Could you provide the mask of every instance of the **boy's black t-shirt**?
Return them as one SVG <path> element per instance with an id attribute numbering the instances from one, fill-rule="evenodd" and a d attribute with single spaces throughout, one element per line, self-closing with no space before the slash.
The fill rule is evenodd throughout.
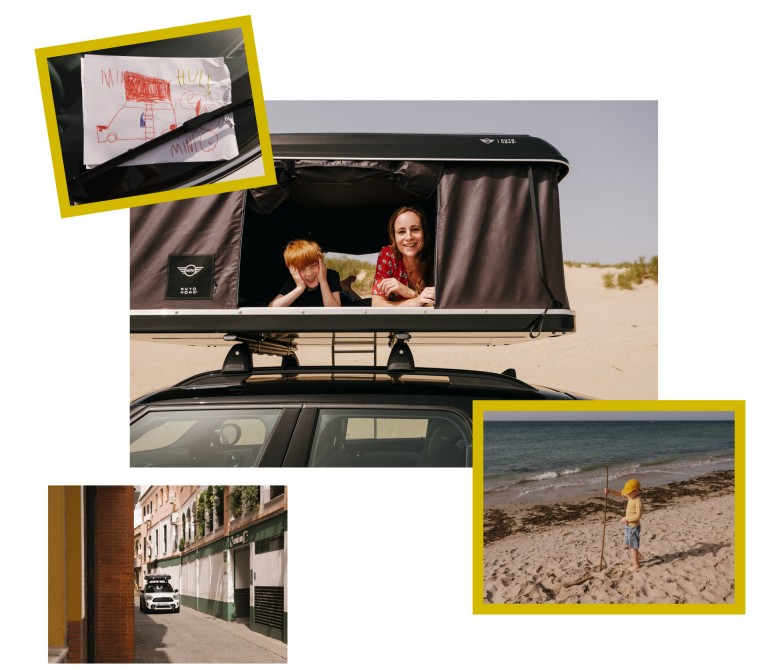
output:
<path id="1" fill-rule="evenodd" d="M 290 306 L 311 307 L 323 307 L 323 301 L 322 294 L 319 283 L 313 290 L 307 287 L 304 291 Z M 331 292 L 340 292 L 341 290 L 339 273 L 331 269 L 327 269 L 327 279 Z M 278 293 L 285 296 L 296 288 L 296 283 L 292 278 L 286 282 Z"/>

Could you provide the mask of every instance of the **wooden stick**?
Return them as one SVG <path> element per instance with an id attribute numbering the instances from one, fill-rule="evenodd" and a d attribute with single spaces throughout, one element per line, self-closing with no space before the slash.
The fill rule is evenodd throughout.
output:
<path id="1" fill-rule="evenodd" d="M 604 513 L 603 535 L 602 540 L 601 553 L 599 566 L 598 570 L 602 570 L 604 561 L 603 554 L 604 556 L 604 550 L 606 530 L 607 518 L 607 503 L 608 495 L 607 491 L 608 487 L 608 466 L 606 463 L 606 485 Z M 607 568 L 607 562 L 606 565 Z"/>

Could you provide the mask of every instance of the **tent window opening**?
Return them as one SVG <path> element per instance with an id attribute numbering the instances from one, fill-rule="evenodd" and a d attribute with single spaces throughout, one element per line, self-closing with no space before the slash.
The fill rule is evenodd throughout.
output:
<path id="1" fill-rule="evenodd" d="M 290 197 L 269 213 L 261 213 L 252 205 L 247 207 L 244 218 L 239 281 L 239 306 L 266 306 L 292 278 L 283 260 L 283 252 L 287 243 L 295 239 L 305 239 L 317 242 L 327 254 L 327 266 L 338 269 L 342 280 L 351 273 L 359 276 L 354 288 L 360 298 L 369 298 L 377 256 L 382 247 L 389 244 L 388 222 L 393 212 L 405 205 L 420 207 L 427 216 L 430 238 L 427 253 L 433 256 L 437 208 L 436 193 L 423 197 L 407 192 L 389 179 L 365 179 L 353 183 L 331 184 L 310 182 L 297 178 L 291 183 Z"/>

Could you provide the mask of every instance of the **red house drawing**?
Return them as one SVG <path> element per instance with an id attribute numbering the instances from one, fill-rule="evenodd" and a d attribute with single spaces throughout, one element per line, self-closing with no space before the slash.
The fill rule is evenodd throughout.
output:
<path id="1" fill-rule="evenodd" d="M 119 140 L 136 140 L 147 141 L 177 127 L 176 117 L 171 98 L 169 81 L 132 72 L 124 72 L 124 85 L 126 102 L 116 113 L 107 125 L 96 125 L 98 141 L 113 143 Z"/>

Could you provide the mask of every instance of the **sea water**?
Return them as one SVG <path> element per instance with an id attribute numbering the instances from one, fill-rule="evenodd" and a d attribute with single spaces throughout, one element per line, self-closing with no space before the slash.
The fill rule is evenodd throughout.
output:
<path id="1" fill-rule="evenodd" d="M 626 479 L 638 479 L 643 487 L 683 480 L 712 471 L 732 469 L 734 464 L 734 423 L 730 421 L 655 421 L 485 421 L 483 451 L 485 504 L 526 503 L 536 501 L 550 501 L 590 495 L 602 496 L 608 464 L 609 488 L 621 489 Z"/>

